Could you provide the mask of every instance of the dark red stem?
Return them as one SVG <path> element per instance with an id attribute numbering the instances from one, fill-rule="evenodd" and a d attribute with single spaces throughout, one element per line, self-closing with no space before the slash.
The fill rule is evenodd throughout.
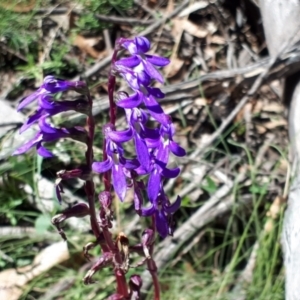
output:
<path id="1" fill-rule="evenodd" d="M 111 234 L 106 226 L 102 230 L 105 240 L 109 248 L 114 254 L 116 264 L 114 273 L 115 273 L 117 285 L 117 293 L 121 295 L 126 299 L 129 297 L 128 288 L 124 271 L 121 269 L 122 263 L 122 257 L 118 249 L 115 245 L 112 239 Z M 116 78 L 113 74 L 113 67 L 115 62 L 117 58 L 117 51 L 115 50 L 112 57 L 111 64 L 111 68 L 109 73 L 108 84 L 109 109 L 109 122 L 114 125 L 116 121 L 116 106 L 114 100 L 114 92 L 115 88 Z M 105 172 L 103 176 L 105 188 L 106 191 L 111 192 L 111 172 Z M 106 144 L 106 140 L 104 138 L 103 147 L 103 161 L 107 160 Z"/>
<path id="2" fill-rule="evenodd" d="M 151 258 L 149 259 L 147 259 L 147 266 L 152 278 L 154 291 L 154 300 L 160 300 L 160 287 L 158 278 L 157 273 L 157 267 L 155 261 L 153 260 L 154 242 L 150 247 L 149 251 L 150 253 Z M 152 217 L 152 222 L 151 226 L 153 231 L 155 232 L 156 228 L 155 221 L 156 223 L 155 216 L 154 214 Z"/>

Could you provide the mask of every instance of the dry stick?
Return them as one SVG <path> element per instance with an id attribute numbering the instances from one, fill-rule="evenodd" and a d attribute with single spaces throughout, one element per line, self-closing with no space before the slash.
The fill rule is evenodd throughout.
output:
<path id="1" fill-rule="evenodd" d="M 196 151 L 192 153 L 193 154 L 188 157 L 193 159 L 200 155 L 204 153 L 204 152 L 207 148 L 209 146 L 219 137 L 226 128 L 234 119 L 239 112 L 244 106 L 248 101 L 258 90 L 262 84 L 266 76 L 269 72 L 272 67 L 277 60 L 277 57 L 275 57 L 271 59 L 269 64 L 265 71 L 261 73 L 259 77 L 258 76 L 251 88 L 234 109 L 229 115 L 221 124 L 219 128 L 210 136 L 208 140 L 199 147 Z"/>
<path id="2" fill-rule="evenodd" d="M 175 253 L 180 245 L 184 244 L 188 240 L 203 226 L 205 225 L 204 220 L 205 220 L 212 215 L 207 212 L 220 201 L 220 199 L 229 193 L 233 186 L 233 182 L 231 182 L 222 186 L 205 204 L 192 215 L 190 219 L 183 224 L 174 234 L 173 241 L 170 237 L 160 244 L 164 247 L 154 256 L 159 270 L 163 267 Z M 277 57 L 273 57 L 268 66 L 255 81 L 247 94 L 242 99 L 229 116 L 223 121 L 221 125 L 211 136 L 209 140 L 205 143 L 189 157 L 193 159 L 204 152 L 220 135 L 224 130 L 233 120 L 238 113 L 252 96 L 256 93 L 263 82 L 266 76 L 277 60 Z M 151 282 L 148 275 L 144 271 L 143 276 L 143 288 L 147 290 Z M 244 178 L 245 174 L 240 174 L 237 180 L 240 181 Z M 214 209 L 213 214 L 215 217 L 217 209 Z M 224 203 L 220 210 L 224 209 Z M 233 201 L 229 205 L 230 207 L 233 203 Z M 212 221 L 211 217 L 208 221 Z"/>
<path id="3" fill-rule="evenodd" d="M 222 198 L 229 194 L 231 190 L 234 186 L 234 182 L 230 181 L 225 184 L 201 207 L 180 227 L 175 231 L 173 237 L 166 238 L 163 242 L 158 245 L 160 249 L 156 254 L 154 258 L 156 262 L 158 269 L 162 270 L 163 268 L 170 260 L 175 254 L 179 248 L 184 244 L 202 228 L 211 221 L 215 219 L 215 217 L 227 211 L 232 207 L 235 202 L 232 196 L 226 201 L 220 202 Z M 142 276 L 143 284 L 143 289 L 147 291 L 151 283 L 151 279 L 149 276 L 148 272 L 143 272 Z M 245 179 L 245 175 L 246 167 L 244 172 L 239 174 L 236 179 L 236 183 L 239 183 Z"/>
<path id="4" fill-rule="evenodd" d="M 124 17 L 112 16 L 96 14 L 95 16 L 98 20 L 111 23 L 121 24 L 125 25 L 129 25 L 133 26 L 134 25 L 138 25 L 142 26 L 145 25 L 149 25 L 155 22 L 155 20 L 143 20 L 135 18 Z"/>

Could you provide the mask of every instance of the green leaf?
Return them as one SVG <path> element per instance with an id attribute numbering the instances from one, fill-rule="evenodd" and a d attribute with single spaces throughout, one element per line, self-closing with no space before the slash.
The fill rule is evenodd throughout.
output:
<path id="1" fill-rule="evenodd" d="M 210 194 L 212 194 L 217 191 L 217 186 L 215 182 L 210 178 L 212 177 L 207 176 L 204 181 L 204 184 L 201 185 L 201 188 Z"/>
<path id="2" fill-rule="evenodd" d="M 47 215 L 40 215 L 35 221 L 35 228 L 38 234 L 44 234 L 48 229 L 51 225 L 51 220 L 49 216 Z"/>

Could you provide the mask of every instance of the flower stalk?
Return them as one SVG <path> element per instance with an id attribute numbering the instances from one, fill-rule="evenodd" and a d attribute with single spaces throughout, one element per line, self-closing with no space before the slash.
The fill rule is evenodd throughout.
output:
<path id="1" fill-rule="evenodd" d="M 91 228 L 96 240 L 84 246 L 84 256 L 90 260 L 89 250 L 97 246 L 101 246 L 102 254 L 83 279 L 84 284 L 94 283 L 93 275 L 105 267 L 112 267 L 116 280 L 116 292 L 107 299 L 141 299 L 142 280 L 138 274 L 133 274 L 127 282 L 126 274 L 130 267 L 131 253 L 135 252 L 144 258 L 138 265 L 146 265 L 152 277 L 154 290 L 154 299 L 159 300 L 161 295 L 156 264 L 153 258 L 155 239 L 157 234 L 164 238 L 173 233 L 173 214 L 180 208 L 181 200 L 179 196 L 172 204 L 164 191 L 164 180 L 179 176 L 180 168 L 169 168 L 169 157 L 173 155 L 180 157 L 185 156 L 185 150 L 174 141 L 175 129 L 170 116 L 165 113 L 158 101 L 165 96 L 160 89 L 153 86 L 154 81 L 162 84 L 164 80 L 158 69 L 167 65 L 170 61 L 166 58 L 149 54 L 150 42 L 146 37 L 137 37 L 133 39 L 120 38 L 116 43 L 108 78 L 109 122 L 103 126 L 103 161 L 95 160 L 93 150 L 95 131 L 95 120 L 92 113 L 93 101 L 89 90 L 83 81 L 72 82 L 57 79 L 52 76 L 45 77 L 43 84 L 39 89 L 20 103 L 17 110 L 21 110 L 36 101 L 38 106 L 36 111 L 21 128 L 21 133 L 37 122 L 39 128 L 36 136 L 15 151 L 14 155 L 22 154 L 35 147 L 38 154 L 46 158 L 54 157 L 53 153 L 45 147 L 45 143 L 67 138 L 78 140 L 86 144 L 85 162 L 73 170 L 63 170 L 58 172 L 55 187 L 58 200 L 61 204 L 63 190 L 62 181 L 74 178 L 83 179 L 87 203 L 79 203 L 55 216 L 52 221 L 63 239 L 67 238 L 61 226 L 63 222 L 72 217 L 79 218 L 89 216 Z M 115 238 L 111 233 L 113 214 L 113 192 L 123 203 L 128 189 L 132 189 L 134 195 L 132 200 L 136 213 L 142 217 L 151 217 L 152 226 L 143 230 L 140 244 L 130 245 L 130 239 L 121 232 Z M 85 128 L 78 127 L 68 128 L 55 128 L 47 121 L 51 117 L 69 109 L 87 115 Z M 95 204 L 96 192 L 92 172 L 102 174 L 105 189 L 98 194 L 100 207 L 98 211 Z M 76 91 L 85 98 L 65 101 L 55 100 L 54 94 L 69 90 Z M 120 129 L 116 128 L 117 108 L 125 113 L 126 128 Z M 129 91 L 120 91 L 116 93 L 116 76 L 122 77 L 128 85 Z M 125 154 L 124 145 L 132 141 L 136 151 L 129 157 Z M 118 53 L 123 48 L 129 55 L 118 59 Z"/>

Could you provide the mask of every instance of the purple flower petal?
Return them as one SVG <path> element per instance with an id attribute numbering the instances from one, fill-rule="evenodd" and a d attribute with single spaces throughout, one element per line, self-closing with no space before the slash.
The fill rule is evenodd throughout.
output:
<path id="1" fill-rule="evenodd" d="M 135 40 L 136 47 L 137 53 L 145 53 L 149 51 L 150 49 L 150 44 L 149 40 L 145 37 L 136 37 Z"/>
<path id="2" fill-rule="evenodd" d="M 186 155 L 186 151 L 175 142 L 174 141 L 170 141 L 169 144 L 169 148 L 171 152 L 175 155 L 179 157 L 182 157 Z"/>
<path id="3" fill-rule="evenodd" d="M 156 159 L 160 162 L 164 164 L 162 165 L 166 165 L 168 161 L 169 157 L 169 149 L 168 145 L 164 144 L 165 143 L 160 143 L 160 145 L 157 152 Z"/>
<path id="4" fill-rule="evenodd" d="M 53 76 L 49 75 L 44 78 L 43 87 L 45 89 L 50 93 L 56 93 L 68 90 L 74 90 L 80 93 L 85 93 L 86 91 L 86 86 L 85 82 L 81 81 L 73 81 L 75 82 L 62 80 L 57 79 Z"/>
<path id="5" fill-rule="evenodd" d="M 149 62 L 143 60 L 142 63 L 144 67 L 145 70 L 151 78 L 156 80 L 161 83 L 165 82 L 164 81 L 163 77 L 155 67 L 150 63 L 147 63 Z"/>
<path id="6" fill-rule="evenodd" d="M 153 204 L 149 207 L 145 207 L 147 208 L 142 207 L 141 210 L 141 215 L 145 217 L 148 217 L 153 215 L 156 211 L 156 209 L 154 205 Z"/>
<path id="7" fill-rule="evenodd" d="M 42 117 L 45 113 L 43 109 L 41 108 L 39 108 L 35 113 L 28 118 L 28 119 L 22 126 L 19 130 L 19 133 L 23 133 L 25 131 L 29 128 Z"/>
<path id="8" fill-rule="evenodd" d="M 155 215 L 156 217 L 156 227 L 158 232 L 162 238 L 164 238 L 168 235 L 169 231 L 168 221 L 166 217 L 163 212 L 164 211 L 158 210 Z"/>
<path id="9" fill-rule="evenodd" d="M 129 169 L 127 170 L 132 170 L 137 168 L 140 167 L 140 163 L 136 158 L 132 159 L 125 159 L 121 157 L 120 156 L 120 161 L 124 168 Z"/>
<path id="10" fill-rule="evenodd" d="M 140 88 L 140 86 L 138 82 L 138 79 L 134 73 L 128 72 L 124 72 L 120 75 L 122 75 L 129 85 L 133 90 L 139 90 Z"/>
<path id="11" fill-rule="evenodd" d="M 147 87 L 148 93 L 152 95 L 156 98 L 161 99 L 165 97 L 165 94 L 158 88 L 151 87 Z"/>
<path id="12" fill-rule="evenodd" d="M 42 146 L 42 142 L 39 142 L 36 147 L 37 149 L 37 153 L 41 156 L 46 158 L 50 158 L 55 156 L 48 150 Z"/>
<path id="13" fill-rule="evenodd" d="M 163 176 L 167 178 L 175 178 L 179 175 L 180 171 L 180 168 L 176 168 L 172 169 L 164 168 L 161 173 L 162 175 Z"/>
<path id="14" fill-rule="evenodd" d="M 39 89 L 30 95 L 24 98 L 20 104 L 18 105 L 17 110 L 18 111 L 22 110 L 25 107 L 38 98 L 40 95 L 50 93 L 43 88 L 39 88 Z"/>
<path id="15" fill-rule="evenodd" d="M 172 214 L 174 213 L 180 208 L 181 204 L 181 197 L 179 196 L 177 196 L 177 198 L 174 203 L 168 206 L 166 205 L 164 205 L 164 211 L 168 214 Z"/>
<path id="16" fill-rule="evenodd" d="M 151 83 L 151 79 L 153 79 L 143 70 L 138 72 L 137 71 L 137 75 L 139 84 L 141 84 L 145 86 L 147 86 Z"/>
<path id="17" fill-rule="evenodd" d="M 147 62 L 148 62 L 156 66 L 161 67 L 168 65 L 170 62 L 171 61 L 167 58 L 158 56 L 150 55 L 146 55 Z"/>
<path id="18" fill-rule="evenodd" d="M 167 126 L 169 118 L 168 117 L 164 112 L 161 107 L 151 94 L 148 96 L 143 97 L 144 102 L 151 116 L 160 123 Z"/>
<path id="19" fill-rule="evenodd" d="M 136 93 L 132 95 L 127 98 L 121 100 L 116 103 L 117 105 L 118 106 L 124 108 L 134 108 L 140 105 L 143 100 L 143 98 L 141 97 L 139 92 Z"/>
<path id="20" fill-rule="evenodd" d="M 150 177 L 149 175 L 147 190 L 148 197 L 151 203 L 154 203 L 156 200 L 160 190 L 161 181 L 161 177 L 157 168 L 154 168 L 153 172 L 151 172 Z"/>
<path id="21" fill-rule="evenodd" d="M 123 131 L 110 131 L 107 133 L 107 137 L 111 139 L 113 141 L 117 143 L 121 143 L 129 141 L 133 136 L 133 130 L 130 128 Z"/>
<path id="22" fill-rule="evenodd" d="M 106 172 L 111 169 L 112 165 L 113 164 L 111 159 L 108 158 L 108 159 L 102 162 L 94 162 L 92 165 L 92 170 L 97 173 L 102 173 Z"/>
<path id="23" fill-rule="evenodd" d="M 119 164 L 120 165 L 113 165 L 112 168 L 112 182 L 116 193 L 121 201 L 123 202 L 125 198 L 126 194 L 127 187 L 126 178 L 123 171 L 123 167 Z"/>
<path id="24" fill-rule="evenodd" d="M 40 106 L 41 107 L 45 109 L 53 109 L 53 107 L 55 103 L 53 99 L 50 95 L 40 95 L 38 98 L 38 102 Z"/>
<path id="25" fill-rule="evenodd" d="M 22 154 L 26 152 L 33 147 L 39 142 L 42 141 L 42 135 L 39 131 L 34 138 L 30 140 L 26 143 L 13 152 L 12 155 L 17 155 Z"/>
<path id="26" fill-rule="evenodd" d="M 44 133 L 55 134 L 59 131 L 58 129 L 53 127 L 49 124 L 46 121 L 46 117 L 43 117 L 39 119 L 39 126 L 42 132 Z"/>
<path id="27" fill-rule="evenodd" d="M 115 65 L 118 67 L 119 66 L 130 68 L 136 67 L 140 62 L 141 61 L 139 57 L 135 55 L 130 57 L 119 59 L 121 60 L 116 61 Z"/>
<path id="28" fill-rule="evenodd" d="M 146 170 L 148 170 L 150 165 L 150 160 L 149 155 L 148 148 L 144 140 L 136 133 L 134 136 L 135 145 L 137 156 L 138 159 L 140 163 L 145 169 Z"/>

